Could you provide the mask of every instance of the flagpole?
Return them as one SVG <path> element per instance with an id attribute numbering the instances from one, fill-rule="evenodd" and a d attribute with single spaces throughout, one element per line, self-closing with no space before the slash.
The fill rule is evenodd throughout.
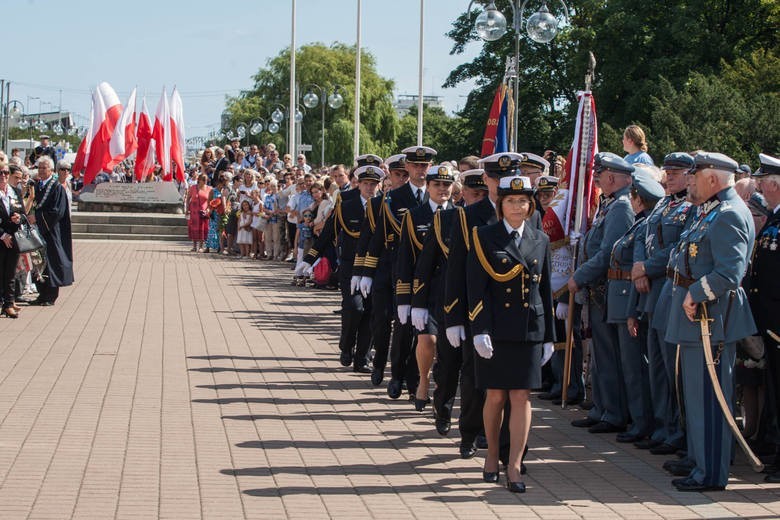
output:
<path id="1" fill-rule="evenodd" d="M 417 126 L 417 146 L 423 146 L 423 92 L 424 50 L 424 0 L 420 0 L 419 49 L 418 82 L 418 103 Z"/>
<path id="2" fill-rule="evenodd" d="M 578 259 L 580 233 L 583 227 L 585 173 L 588 163 L 588 157 L 592 144 L 588 142 L 586 146 L 580 146 L 578 161 L 575 217 L 573 226 L 574 232 L 571 236 L 571 242 L 570 246 L 573 250 L 572 256 L 571 273 L 575 271 Z M 575 298 L 575 294 L 569 290 L 569 303 L 566 327 L 566 337 L 561 404 L 562 409 L 566 407 L 568 387 L 570 383 L 573 345 L 573 329 Z M 591 87 L 596 64 L 594 55 L 590 51 L 588 68 L 585 78 L 585 91 L 582 97 L 589 96 L 583 102 L 584 112 L 582 122 L 583 126 L 581 136 L 591 136 Z"/>
<path id="3" fill-rule="evenodd" d="M 288 151 L 294 159 L 297 154 L 295 131 L 296 95 L 296 77 L 295 73 L 296 69 L 296 0 L 292 0 L 292 7 L 290 61 L 289 107 L 288 114 L 288 134 L 287 145 Z"/>
<path id="4" fill-rule="evenodd" d="M 362 16 L 361 11 L 362 4 L 361 0 L 357 0 L 356 54 L 355 87 L 354 121 L 353 142 L 353 156 L 358 158 L 359 154 L 360 111 L 360 97 L 361 75 L 361 20 Z"/>

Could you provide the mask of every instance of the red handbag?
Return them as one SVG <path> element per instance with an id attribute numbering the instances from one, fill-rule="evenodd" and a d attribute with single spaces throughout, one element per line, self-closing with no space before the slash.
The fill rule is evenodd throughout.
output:
<path id="1" fill-rule="evenodd" d="M 313 279 L 315 284 L 324 286 L 328 284 L 333 271 L 331 267 L 330 262 L 326 257 L 322 257 L 318 263 L 314 266 L 313 271 Z"/>

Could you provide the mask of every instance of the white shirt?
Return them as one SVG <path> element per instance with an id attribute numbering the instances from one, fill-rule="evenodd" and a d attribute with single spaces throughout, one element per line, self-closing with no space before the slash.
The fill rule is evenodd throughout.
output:
<path id="1" fill-rule="evenodd" d="M 419 190 L 420 193 L 419 198 L 421 201 L 424 199 L 425 193 L 425 188 L 423 187 L 418 187 L 410 183 L 410 186 L 412 190 L 412 194 L 416 200 L 418 196 L 417 194 Z"/>
<path id="2" fill-rule="evenodd" d="M 433 201 L 429 199 L 428 202 L 431 209 L 434 214 L 439 208 L 443 210 L 447 209 L 447 201 L 446 201 L 440 205 L 437 204 Z"/>
<path id="3" fill-rule="evenodd" d="M 511 236 L 513 231 L 517 231 L 517 237 L 515 240 L 517 246 L 519 246 L 521 241 L 525 224 L 524 220 L 519 228 L 514 228 L 510 225 L 506 219 L 502 219 L 508 234 Z"/>

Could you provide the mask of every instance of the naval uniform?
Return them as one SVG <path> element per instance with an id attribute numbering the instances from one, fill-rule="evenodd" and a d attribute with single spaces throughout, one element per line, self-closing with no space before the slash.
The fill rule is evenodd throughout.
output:
<path id="1" fill-rule="evenodd" d="M 689 489 L 691 485 L 720 488 L 726 486 L 733 441 L 732 434 L 717 403 L 706 367 L 699 321 L 690 321 L 681 307 L 687 293 L 697 304 L 706 303 L 708 308 L 713 358 L 719 360 L 715 367 L 726 402 L 731 406 L 733 393 L 733 373 L 736 351 L 736 341 L 754 333 L 755 327 L 745 293 L 740 284 L 746 270 L 748 258 L 755 236 L 754 225 L 750 212 L 732 186 L 722 190 L 701 206 L 698 217 L 676 247 L 677 254 L 670 259 L 673 281 L 671 300 L 666 302 L 671 309 L 665 336 L 667 342 L 680 345 L 689 457 L 697 464 L 683 484 Z M 706 159 L 707 153 L 697 155 L 696 162 Z"/>
<path id="2" fill-rule="evenodd" d="M 758 234 L 755 242 L 750 277 L 749 300 L 758 330 L 764 341 L 770 391 L 768 395 L 768 406 L 774 410 L 775 417 L 780 417 L 780 343 L 777 337 L 772 337 L 767 331 L 780 335 L 780 268 L 780 205 L 777 205 Z M 775 457 L 775 467 L 780 461 L 780 450 Z M 773 477 L 780 477 L 776 472 Z"/>
<path id="3" fill-rule="evenodd" d="M 629 201 L 630 186 L 626 186 L 607 197 L 603 200 L 591 228 L 585 236 L 582 245 L 582 257 L 584 261 L 576 270 L 573 277 L 578 286 L 588 288 L 590 305 L 589 311 L 592 333 L 592 367 L 591 371 L 593 408 L 587 414 L 591 421 L 604 422 L 616 428 L 624 427 L 628 418 L 625 395 L 625 388 L 620 359 L 619 342 L 616 331 L 606 323 L 606 308 L 605 295 L 610 256 L 613 244 L 630 228 L 634 221 L 634 214 Z"/>
<path id="4" fill-rule="evenodd" d="M 371 332 L 369 319 L 370 311 L 370 303 L 363 299 L 361 295 L 352 295 L 350 291 L 350 282 L 357 241 L 365 213 L 363 197 L 358 196 L 339 203 L 328 218 L 317 241 L 304 258 L 304 263 L 313 264 L 321 255 L 326 245 L 335 241 L 339 265 L 338 272 L 339 284 L 342 297 L 341 330 L 339 348 L 345 359 L 353 360 L 355 371 L 366 365 L 366 357 L 371 344 Z"/>
<path id="5" fill-rule="evenodd" d="M 421 204 L 425 198 L 425 192 L 423 188 L 412 187 L 411 183 L 407 183 L 402 186 L 389 192 L 384 196 L 375 231 L 369 242 L 361 271 L 362 275 L 373 279 L 372 292 L 378 297 L 386 301 L 393 297 L 393 304 L 391 308 L 392 330 L 390 354 L 391 360 L 391 375 L 396 386 L 406 380 L 409 392 L 414 396 L 418 378 L 416 362 L 414 358 L 412 346 L 414 339 L 411 323 L 401 324 L 397 318 L 395 297 L 393 281 L 396 280 L 396 269 L 397 247 L 400 240 L 401 228 L 401 220 L 405 212 Z M 387 358 L 387 352 L 380 352 L 378 344 L 374 360 L 374 370 L 384 369 Z M 386 293 L 381 296 L 377 295 L 377 290 Z"/>
<path id="6" fill-rule="evenodd" d="M 436 418 L 444 423 L 449 423 L 456 394 L 462 361 L 461 349 L 453 348 L 447 339 L 445 331 L 444 308 L 445 274 L 447 270 L 450 249 L 451 229 L 458 210 L 451 208 L 434 213 L 432 224 L 417 260 L 414 273 L 412 303 L 412 308 L 427 308 L 429 317 L 427 333 L 431 333 L 436 328 L 436 363 L 432 371 L 435 384 L 433 396 L 433 405 Z"/>
<path id="7" fill-rule="evenodd" d="M 476 379 L 478 387 L 488 389 L 533 389 L 541 385 L 542 344 L 555 342 L 553 315 L 549 239 L 544 233 L 529 225 L 523 225 L 518 238 L 516 230 L 511 231 L 507 222 L 503 220 L 481 228 L 472 228 L 472 246 L 467 257 L 468 315 L 473 335 L 489 334 L 493 345 L 493 355 L 489 360 L 477 355 L 476 362 Z"/>
<path id="8" fill-rule="evenodd" d="M 71 221 L 66 190 L 53 176 L 44 181 L 37 181 L 35 192 L 35 217 L 38 228 L 46 245 L 44 250 L 45 254 L 46 265 L 43 275 L 45 279 L 41 282 L 36 282 L 39 294 L 38 301 L 42 303 L 54 303 L 58 297 L 60 287 L 71 285 L 74 281 Z"/>

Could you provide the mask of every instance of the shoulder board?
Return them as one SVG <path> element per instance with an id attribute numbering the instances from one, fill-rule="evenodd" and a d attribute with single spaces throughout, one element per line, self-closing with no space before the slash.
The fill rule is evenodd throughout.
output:
<path id="1" fill-rule="evenodd" d="M 368 219 L 370 230 L 373 234 L 376 228 L 376 223 L 374 214 L 373 209 L 373 205 L 370 200 L 366 205 L 366 218 Z"/>
<path id="2" fill-rule="evenodd" d="M 470 242 L 468 234 L 468 227 L 466 215 L 465 211 L 462 207 L 458 207 L 457 212 L 458 210 L 458 215 L 460 223 L 460 226 L 467 252 L 470 250 Z"/>

